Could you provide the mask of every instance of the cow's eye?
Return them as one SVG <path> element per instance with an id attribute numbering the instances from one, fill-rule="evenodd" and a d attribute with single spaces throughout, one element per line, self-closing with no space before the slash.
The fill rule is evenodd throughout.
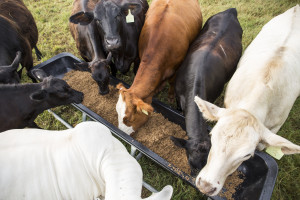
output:
<path id="1" fill-rule="evenodd" d="M 116 17 L 117 18 L 122 17 L 122 13 L 121 12 L 117 14 Z"/>
<path id="2" fill-rule="evenodd" d="M 246 154 L 248 155 L 244 156 L 244 158 L 251 157 L 251 154 Z"/>

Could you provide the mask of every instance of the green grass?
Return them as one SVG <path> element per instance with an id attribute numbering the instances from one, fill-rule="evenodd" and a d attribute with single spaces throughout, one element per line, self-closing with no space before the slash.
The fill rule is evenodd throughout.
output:
<path id="1" fill-rule="evenodd" d="M 68 20 L 72 8 L 73 0 L 23 0 L 32 13 L 36 21 L 39 32 L 39 38 L 38 47 L 44 55 L 43 60 L 38 62 L 35 58 L 34 64 L 37 64 L 50 58 L 61 52 L 69 52 L 79 57 L 74 41 L 69 31 Z M 263 26 L 272 18 L 300 2 L 299 0 L 252 0 L 199 0 L 201 6 L 204 22 L 211 16 L 228 8 L 233 7 L 237 8 L 239 20 L 243 29 L 243 48 L 245 49 L 256 36 Z M 153 162 L 147 158 L 143 157 L 140 161 L 144 174 L 144 179 L 158 190 L 170 183 L 174 189 L 173 200 L 187 200 L 206 199 L 199 192 Z M 272 200 L 278 200 L 300 199 L 300 178 L 299 174 L 300 170 L 300 155 L 293 155 L 291 156 L 284 156 L 281 160 L 277 162 L 279 166 L 279 173 L 273 193 Z M 300 144 L 300 99 L 298 98 L 286 122 L 281 129 L 278 134 L 281 135 L 295 143 Z M 71 124 L 75 125 L 81 121 L 81 113 L 71 106 L 62 106 L 52 110 L 60 115 Z M 43 128 L 48 129 L 57 129 L 61 130 L 66 128 L 61 123 L 55 120 L 48 112 L 45 112 L 36 119 L 37 124 Z M 166 89 L 157 96 L 166 103 Z M 119 76 L 128 81 L 132 80 L 132 74 L 125 76 Z M 29 79 L 23 79 L 25 83 Z M 223 101 L 221 96 L 219 102 Z M 143 193 L 149 195 L 147 191 Z"/>

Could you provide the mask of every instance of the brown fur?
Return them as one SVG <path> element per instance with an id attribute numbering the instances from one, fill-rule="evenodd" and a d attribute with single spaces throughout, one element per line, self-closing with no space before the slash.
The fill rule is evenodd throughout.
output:
<path id="1" fill-rule="evenodd" d="M 69 23 L 69 25 L 70 31 L 72 36 L 76 42 L 76 46 L 80 53 L 83 58 L 87 61 L 89 61 L 93 60 L 94 56 L 94 50 L 89 48 L 92 46 L 86 43 L 88 41 L 84 40 L 81 40 L 82 36 L 78 35 L 82 32 L 78 30 L 80 25 L 72 23 Z M 77 13 L 78 12 L 83 11 L 82 5 L 81 4 L 81 0 L 74 0 L 72 9 L 71 14 L 71 16 Z M 99 0 L 89 0 L 86 8 L 88 12 L 89 11 L 93 11 L 96 4 Z M 88 34 L 87 32 L 83 34 Z"/>
<path id="2" fill-rule="evenodd" d="M 138 70 L 132 86 L 127 91 L 125 95 L 128 96 L 135 96 L 146 103 L 151 104 L 153 95 L 158 92 L 164 82 L 169 79 L 172 79 L 176 70 L 184 59 L 190 43 L 194 40 L 202 26 L 202 16 L 199 4 L 197 0 L 154 0 L 151 4 L 147 13 L 145 23 L 142 30 L 139 41 L 139 55 L 141 59 L 141 63 Z M 135 115 L 136 111 L 129 109 L 136 109 L 133 105 L 132 107 L 133 102 L 128 101 L 126 96 L 125 98 L 126 104 L 127 105 L 126 116 L 131 115 Z M 128 126 L 129 124 L 124 123 Z"/>
<path id="3" fill-rule="evenodd" d="M 278 48 L 274 55 L 274 56 L 267 65 L 266 69 L 265 67 L 264 78 L 264 83 L 267 84 L 270 80 L 272 77 L 272 72 L 273 72 L 277 69 L 278 69 L 283 66 L 282 59 L 283 56 L 285 52 L 285 47 L 281 47 L 279 48 Z"/>
<path id="4" fill-rule="evenodd" d="M 36 24 L 32 15 L 25 5 L 22 0 L 3 0 L 0 4 L 0 14 L 3 18 L 7 19 L 10 23 L 16 30 L 17 31 L 24 42 L 23 49 L 24 47 L 24 52 L 22 52 L 22 58 L 21 65 L 27 69 L 28 70 L 33 66 L 32 51 L 32 49 L 36 46 L 38 39 L 38 32 Z"/>

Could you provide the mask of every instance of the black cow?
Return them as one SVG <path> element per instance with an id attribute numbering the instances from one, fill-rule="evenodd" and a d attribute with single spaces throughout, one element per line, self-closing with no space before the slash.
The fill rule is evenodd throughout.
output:
<path id="1" fill-rule="evenodd" d="M 145 14 L 148 9 L 148 4 L 146 0 L 74 0 L 72 13 L 70 19 L 70 30 L 76 42 L 76 45 L 83 59 L 88 62 L 77 65 L 83 68 L 91 68 L 92 73 L 99 73 L 92 77 L 101 77 L 101 79 L 96 80 L 99 86 L 99 92 L 103 95 L 108 93 L 109 91 L 107 80 L 110 73 L 108 67 L 98 67 L 99 61 L 105 59 L 107 56 L 108 52 L 112 52 L 113 62 L 110 63 L 112 75 L 116 75 L 117 70 L 123 73 L 128 72 L 132 63 L 134 62 L 134 71 L 137 71 L 140 61 L 138 55 L 138 40 L 145 18 Z M 128 20 L 132 15 L 134 22 Z M 92 70 L 95 68 L 101 68 L 101 70 Z"/>
<path id="2" fill-rule="evenodd" d="M 13 83 L 18 82 L 21 77 L 22 70 L 25 66 L 28 72 L 33 65 L 32 49 L 35 48 L 37 55 L 40 56 L 40 52 L 37 50 L 36 46 L 38 39 L 38 31 L 33 17 L 30 12 L 25 5 L 22 0 L 6 0 L 0 2 L 0 51 L 0 66 L 7 66 L 11 64 L 16 56 L 17 51 L 21 52 L 20 64 L 22 66 L 18 72 L 19 78 L 15 77 L 11 79 L 9 83 Z M 2 82 L 0 79 L 0 83 L 6 83 Z M 4 68 L 1 69 L 2 73 Z"/>
<path id="3" fill-rule="evenodd" d="M 214 102 L 221 93 L 225 84 L 231 77 L 236 69 L 240 57 L 242 53 L 242 35 L 243 31 L 237 18 L 237 13 L 236 9 L 232 8 L 221 12 L 209 18 L 196 39 L 190 47 L 186 57 L 179 69 L 177 73 L 175 84 L 176 97 L 184 113 L 185 117 L 186 129 L 189 139 L 187 140 L 171 137 L 173 141 L 177 146 L 185 148 L 192 171 L 192 175 L 205 166 L 211 145 L 208 133 L 208 127 L 197 107 L 194 98 L 197 95 L 203 99 Z"/>
<path id="4" fill-rule="evenodd" d="M 37 127 L 34 121 L 37 116 L 45 110 L 51 108 L 62 105 L 73 103 L 78 103 L 82 102 L 83 98 L 83 93 L 77 91 L 71 88 L 65 81 L 51 76 L 49 77 L 43 77 L 44 73 L 37 71 L 38 75 L 43 81 L 39 83 L 15 84 L 6 84 L 0 85 L 0 103 L 1 107 L 0 112 L 0 132 L 10 129 L 22 128 L 29 127 Z"/>

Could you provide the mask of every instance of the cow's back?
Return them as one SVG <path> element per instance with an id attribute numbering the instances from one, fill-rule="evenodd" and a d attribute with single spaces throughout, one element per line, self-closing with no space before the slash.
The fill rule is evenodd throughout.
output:
<path id="1" fill-rule="evenodd" d="M 238 69 L 230 81 L 227 88 L 225 98 L 225 105 L 227 108 L 232 107 L 244 107 L 251 111 L 269 128 L 274 127 L 274 133 L 278 130 L 285 120 L 295 100 L 300 95 L 300 37 L 300 8 L 298 4 L 284 13 L 274 18 L 263 27 L 261 31 L 245 51 L 238 65 Z"/>
<path id="2" fill-rule="evenodd" d="M 156 0 L 152 2 L 146 15 L 145 23 L 142 30 L 140 37 L 139 44 L 139 50 L 140 58 L 142 58 L 144 54 L 155 54 L 159 55 L 168 61 L 175 60 L 181 60 L 186 54 L 181 52 L 186 52 L 189 45 L 193 40 L 196 36 L 200 29 L 202 25 L 202 16 L 201 12 L 200 7 L 197 0 L 190 0 L 186 1 L 176 0 Z M 172 52 L 171 57 L 163 57 L 169 54 L 170 49 Z"/>
<path id="3" fill-rule="evenodd" d="M 73 129 L 69 129 L 64 131 L 52 131 L 37 129 L 16 129 L 7 131 L 0 134 L 0 177 L 0 187 L 1 191 L 0 195 L 0 199 L 40 199 L 42 196 L 45 199 L 93 199 L 104 193 L 105 189 L 105 184 L 103 180 L 100 176 L 100 165 L 103 158 L 104 154 L 109 152 L 115 145 L 111 138 L 112 138 L 110 131 L 102 124 L 94 122 L 88 122 L 80 124 Z"/>
<path id="4" fill-rule="evenodd" d="M 0 5 L 1 15 L 5 16 L 16 23 L 19 27 L 20 29 L 21 35 L 29 41 L 31 48 L 31 49 L 35 46 L 36 46 L 38 39 L 38 32 L 36 24 L 34 19 L 32 15 L 28 9 L 25 5 L 22 0 L 5 0 L 5 3 L 1 3 Z"/>
<path id="5" fill-rule="evenodd" d="M 229 9 L 211 17 L 206 23 L 196 38 L 190 46 L 189 50 L 176 75 L 176 87 L 177 93 L 183 95 L 182 98 L 185 98 L 190 95 L 191 103 L 194 104 L 194 97 L 197 95 L 203 99 L 212 102 L 221 94 L 224 84 L 230 79 L 236 68 L 242 52 L 242 43 L 241 45 L 243 31 L 238 21 L 236 9 Z"/>
<path id="6" fill-rule="evenodd" d="M 1 51 L 6 52 L 7 56 L 9 56 L 11 61 L 14 59 L 17 51 L 21 51 L 22 53 L 21 65 L 29 70 L 33 65 L 32 52 L 32 48 L 36 46 L 38 39 L 38 31 L 33 17 L 30 12 L 25 5 L 22 0 L 6 0 L 0 3 L 0 13 L 2 18 L 6 18 L 16 31 L 17 37 L 14 37 L 15 34 L 10 36 L 12 40 L 18 40 L 22 42 L 18 46 L 14 46 L 8 41 L 4 41 L 6 46 L 5 48 L 3 44 L 1 44 Z M 2 54 L 1 57 L 5 57 Z M 10 64 L 10 62 L 5 64 Z"/>

